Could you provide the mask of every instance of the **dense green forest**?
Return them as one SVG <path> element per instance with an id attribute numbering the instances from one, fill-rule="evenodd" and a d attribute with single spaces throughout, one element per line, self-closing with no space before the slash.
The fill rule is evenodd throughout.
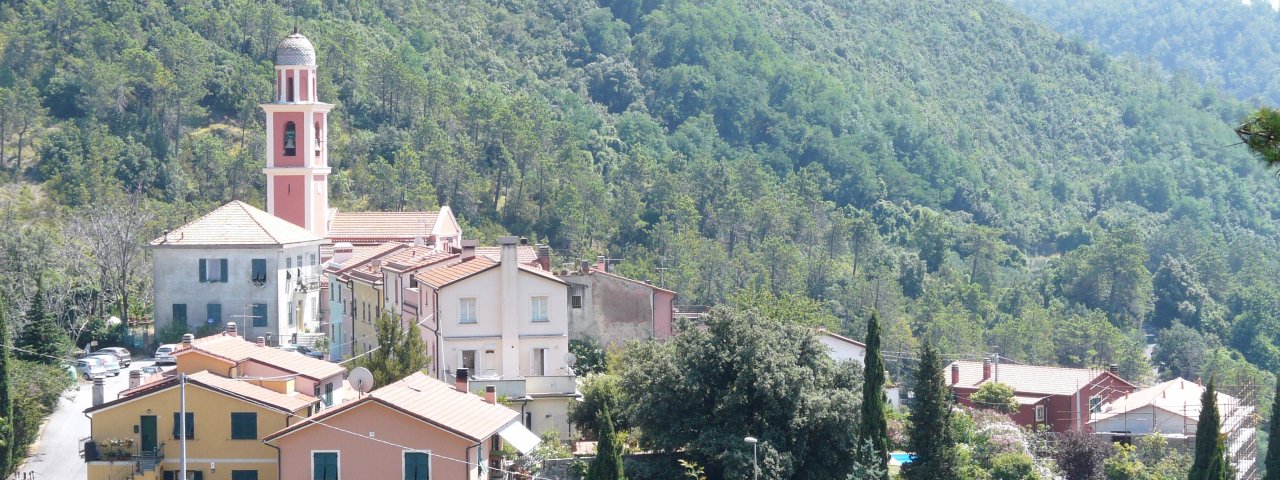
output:
<path id="1" fill-rule="evenodd" d="M 1280 13 L 1270 7 L 1270 1 L 1257 0 L 1248 5 L 1239 0 L 1178 0 L 1159 2 L 1088 0 L 1009 0 L 1013 6 L 1028 15 L 1047 24 L 1056 31 L 1095 43 L 1106 51 L 1156 62 L 1168 71 L 1188 75 L 1205 84 L 1221 88 L 1243 99 L 1275 104 L 1280 103 L 1280 33 L 1275 27 L 1280 21 Z"/>
<path id="2" fill-rule="evenodd" d="M 1226 94 L 1063 37 L 997 1 L 889 0 L 668 2 L 660 0 L 464 1 L 38 0 L 0 4 L 0 249 L 0 291 L 17 319 L 36 291 L 32 277 L 44 276 L 51 306 L 74 333 L 96 334 L 82 319 L 129 309 L 136 316 L 149 316 L 146 255 L 113 264 L 104 241 L 131 233 L 133 245 L 232 198 L 263 205 L 262 116 L 256 104 L 269 100 L 273 46 L 297 24 L 318 48 L 321 99 L 337 104 L 331 127 L 332 202 L 343 209 L 423 209 L 450 204 L 472 235 L 487 241 L 508 231 L 551 243 L 562 261 L 608 254 L 626 275 L 652 279 L 680 292 L 679 304 L 714 305 L 744 293 L 789 301 L 803 297 L 847 332 L 860 336 L 868 311 L 879 310 L 889 366 L 896 377 L 921 338 L 932 338 L 947 359 L 996 351 L 1015 361 L 1080 366 L 1118 364 L 1128 378 L 1219 375 L 1219 384 L 1271 384 L 1280 365 L 1279 181 L 1236 144 L 1232 129 L 1249 107 Z M 103 218 L 132 222 L 137 227 L 100 236 Z M 1145 332 L 1160 340 L 1151 363 L 1143 354 Z"/>

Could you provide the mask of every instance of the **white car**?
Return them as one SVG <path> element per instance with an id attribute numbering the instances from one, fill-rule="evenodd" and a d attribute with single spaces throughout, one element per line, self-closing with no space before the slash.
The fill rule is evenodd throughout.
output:
<path id="1" fill-rule="evenodd" d="M 76 361 L 76 371 L 86 380 L 90 380 L 96 376 L 105 376 L 108 372 L 102 359 L 95 357 L 84 357 Z"/>
<path id="2" fill-rule="evenodd" d="M 91 355 L 85 358 L 90 358 L 99 359 L 103 366 L 106 375 L 113 376 L 119 376 L 121 369 L 119 358 L 113 354 L 99 354 L 97 355 Z"/>
<path id="3" fill-rule="evenodd" d="M 174 352 L 178 349 L 178 345 L 174 344 L 166 344 L 160 346 L 156 351 L 154 356 L 155 360 L 155 364 L 176 364 L 176 360 L 172 354 Z"/>

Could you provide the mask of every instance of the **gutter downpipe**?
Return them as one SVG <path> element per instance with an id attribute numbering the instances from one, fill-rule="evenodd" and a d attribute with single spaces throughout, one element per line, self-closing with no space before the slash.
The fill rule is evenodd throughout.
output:
<path id="1" fill-rule="evenodd" d="M 464 454 L 466 459 L 466 463 L 470 463 L 472 458 L 471 458 L 469 453 L 472 448 L 477 448 L 482 447 L 484 441 L 482 438 L 478 443 L 469 446 L 465 449 Z M 482 477 L 484 474 L 485 467 L 481 459 L 477 458 L 476 467 L 482 471 L 479 472 Z M 471 476 L 468 473 L 469 480 Z"/>
<path id="2" fill-rule="evenodd" d="M 262 443 L 267 446 L 273 448 L 277 453 L 277 474 L 278 478 L 284 478 L 283 471 L 283 467 L 280 448 L 269 443 L 265 440 L 263 440 Z M 287 416 L 286 419 L 286 427 L 288 427 L 288 421 L 291 416 Z"/>

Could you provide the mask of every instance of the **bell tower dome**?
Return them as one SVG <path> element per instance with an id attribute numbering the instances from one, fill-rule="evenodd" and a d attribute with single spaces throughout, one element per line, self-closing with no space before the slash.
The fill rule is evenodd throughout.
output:
<path id="1" fill-rule="evenodd" d="M 327 118 L 333 104 L 320 102 L 317 96 L 316 57 L 314 48 L 310 41 L 295 29 L 294 33 L 286 37 L 277 47 L 275 58 L 275 81 L 274 101 L 260 105 L 266 115 L 266 163 L 264 171 L 267 177 L 267 209 L 269 213 L 309 230 L 321 237 L 327 237 L 328 200 L 327 195 L 327 177 L 331 170 L 327 162 Z"/>

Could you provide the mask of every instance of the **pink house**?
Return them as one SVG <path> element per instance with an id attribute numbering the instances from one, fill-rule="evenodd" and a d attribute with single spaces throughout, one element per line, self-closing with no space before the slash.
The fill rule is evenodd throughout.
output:
<path id="1" fill-rule="evenodd" d="M 577 271 L 558 272 L 557 277 L 569 285 L 569 326 L 571 339 L 592 338 L 605 347 L 618 347 L 627 341 L 664 340 L 672 335 L 675 292 L 654 285 L 648 281 L 636 280 L 609 272 L 606 263 L 602 260 L 591 266 L 584 265 Z"/>
<path id="2" fill-rule="evenodd" d="M 502 465 L 490 452 L 500 450 L 502 439 L 526 454 L 539 443 L 539 439 L 522 425 L 519 413 L 496 403 L 496 394 L 490 386 L 485 399 L 465 392 L 466 374 L 464 370 L 460 375 L 461 389 L 419 373 L 378 389 L 360 398 L 269 435 L 263 441 L 279 450 L 280 480 L 407 479 L 462 479 L 477 480 L 488 477 L 489 468 Z"/>
<path id="3" fill-rule="evenodd" d="M 950 386 L 961 403 L 967 406 L 974 406 L 969 397 L 983 385 L 989 383 L 1001 383 L 1012 387 L 1018 408 L 1010 417 L 1017 424 L 1030 427 L 1046 426 L 1053 432 L 1078 431 L 1090 432 L 1093 428 L 1087 423 L 1099 412 L 1102 405 L 1124 397 L 1137 390 L 1136 386 L 1122 379 L 1114 367 L 1107 370 L 1037 366 L 1016 364 L 998 364 L 990 362 L 956 361 L 948 366 Z"/>

